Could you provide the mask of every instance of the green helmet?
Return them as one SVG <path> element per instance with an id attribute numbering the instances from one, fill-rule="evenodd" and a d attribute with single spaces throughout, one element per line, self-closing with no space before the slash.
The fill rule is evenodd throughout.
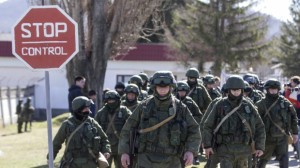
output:
<path id="1" fill-rule="evenodd" d="M 142 79 L 142 80 L 147 81 L 149 81 L 149 78 L 147 74 L 142 72 L 138 74 Z"/>
<path id="2" fill-rule="evenodd" d="M 185 82 L 184 81 L 181 81 L 177 82 L 177 91 L 189 91 L 190 89 L 189 85 Z"/>
<path id="3" fill-rule="evenodd" d="M 75 98 L 72 102 L 72 109 L 74 112 L 82 110 L 84 107 L 89 107 L 91 104 L 92 103 L 91 100 L 84 96 L 79 96 Z"/>
<path id="4" fill-rule="evenodd" d="M 226 89 L 244 89 L 245 87 L 244 81 L 243 80 L 240 76 L 236 75 L 232 75 L 227 79 L 226 84 Z"/>
<path id="5" fill-rule="evenodd" d="M 187 70 L 189 71 L 186 72 L 186 77 L 197 78 L 199 78 L 200 74 L 198 70 L 195 68 L 191 68 Z"/>
<path id="6" fill-rule="evenodd" d="M 211 84 L 215 84 L 214 76 L 212 75 L 207 75 L 205 76 L 204 76 L 202 80 L 203 80 L 204 85 Z"/>
<path id="7" fill-rule="evenodd" d="M 142 85 L 142 78 L 138 75 L 133 75 L 129 80 L 129 84 L 135 84 L 139 87 L 143 86 Z"/>
<path id="8" fill-rule="evenodd" d="M 120 96 L 117 91 L 113 90 L 110 90 L 106 92 L 104 96 L 104 100 L 106 101 L 112 99 L 116 100 L 120 100 Z"/>
<path id="9" fill-rule="evenodd" d="M 158 71 L 156 72 L 155 72 L 150 82 L 152 88 L 156 85 L 162 86 L 166 86 L 170 85 L 175 88 L 176 86 L 176 81 L 172 72 L 170 71 Z"/>
<path id="10" fill-rule="evenodd" d="M 276 79 L 269 79 L 265 82 L 264 87 L 264 89 L 275 88 L 277 88 L 279 91 L 281 88 L 281 83 Z"/>
<path id="11" fill-rule="evenodd" d="M 125 89 L 126 90 L 124 90 L 126 94 L 129 93 L 133 93 L 137 95 L 137 97 L 140 93 L 138 86 L 135 84 L 128 84 Z"/>

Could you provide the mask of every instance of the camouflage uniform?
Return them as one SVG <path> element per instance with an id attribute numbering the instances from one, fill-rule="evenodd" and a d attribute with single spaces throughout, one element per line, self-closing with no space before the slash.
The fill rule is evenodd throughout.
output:
<path id="1" fill-rule="evenodd" d="M 106 135 L 99 124 L 92 118 L 88 116 L 90 112 L 86 112 L 86 116 L 81 113 L 82 109 L 90 105 L 90 100 L 84 96 L 80 96 L 75 98 L 72 102 L 73 116 L 64 121 L 58 131 L 53 141 L 53 154 L 55 158 L 60 149 L 62 144 L 67 142 L 70 136 L 75 129 L 84 122 L 84 124 L 73 136 L 70 140 L 67 150 L 64 154 L 63 160 L 70 163 L 69 167 L 76 168 L 96 168 L 98 165 L 95 158 L 89 153 L 89 147 L 94 155 L 98 157 L 99 152 L 106 153 L 110 153 L 110 147 L 108 139 Z"/>
<path id="2" fill-rule="evenodd" d="M 231 89 L 244 89 L 244 83 L 241 77 L 234 75 L 227 80 L 226 86 L 229 91 L 228 97 L 223 98 L 216 102 L 215 103 L 210 113 L 204 122 L 203 129 L 203 140 L 204 148 L 206 149 L 213 148 L 215 157 L 215 162 L 220 162 L 221 168 L 248 168 L 248 157 L 251 153 L 251 146 L 252 138 L 250 134 L 249 128 L 244 124 L 237 113 L 239 113 L 247 122 L 249 124 L 254 137 L 255 145 L 256 150 L 264 151 L 265 142 L 265 134 L 264 125 L 254 105 L 244 98 L 243 97 L 242 92 L 238 97 L 234 96 L 235 97 L 231 96 Z M 213 133 L 217 126 L 220 122 L 233 108 L 237 107 L 241 102 L 241 105 L 236 112 L 226 119 L 218 130 L 215 134 Z"/>
<path id="3" fill-rule="evenodd" d="M 28 122 L 30 126 L 30 132 L 31 130 L 32 123 L 31 125 L 32 120 L 32 116 L 35 110 L 33 106 L 31 104 L 31 98 L 27 98 L 27 100 L 25 104 L 24 105 L 22 113 L 24 114 L 22 114 L 25 124 L 24 132 L 25 130 L 25 132 L 29 130 L 27 130 Z"/>
<path id="4" fill-rule="evenodd" d="M 222 96 L 220 92 L 219 93 L 218 89 L 214 88 L 208 88 L 208 85 L 214 85 L 215 83 L 214 76 L 210 75 L 205 75 L 207 76 L 204 76 L 202 80 L 203 80 L 203 83 L 207 90 L 212 100 L 216 99 L 217 98 Z"/>
<path id="5" fill-rule="evenodd" d="M 124 106 L 120 105 L 120 97 L 116 91 L 111 90 L 105 93 L 105 100 L 106 104 L 98 111 L 95 117 L 95 119 L 103 129 L 107 135 L 111 146 L 111 151 L 112 149 L 111 155 L 108 161 L 111 167 L 112 160 L 114 160 L 115 166 L 117 168 L 121 168 L 121 159 L 119 154 L 118 156 L 118 146 L 120 134 L 121 130 L 127 119 L 131 114 L 130 110 Z M 115 104 L 111 104 L 107 101 L 111 99 L 115 99 Z M 112 122 L 111 124 L 110 126 L 110 122 Z"/>
<path id="6" fill-rule="evenodd" d="M 190 68 L 186 73 L 186 77 L 191 78 L 196 78 L 196 81 L 191 82 L 188 78 L 187 82 L 189 86 L 191 91 L 190 92 L 188 95 L 190 97 L 196 102 L 201 112 L 205 113 L 206 110 L 208 106 L 212 100 L 208 93 L 206 89 L 198 80 L 199 76 L 200 76 L 199 71 L 195 68 Z"/>
<path id="7" fill-rule="evenodd" d="M 254 103 L 255 103 L 262 99 L 264 96 L 263 97 L 260 93 L 259 94 L 257 90 L 252 88 L 247 81 L 244 81 L 245 85 L 244 94 L 245 95 Z"/>
<path id="8" fill-rule="evenodd" d="M 265 83 L 264 87 L 267 91 L 266 97 L 260 101 L 256 103 L 256 105 L 265 125 L 266 135 L 266 149 L 264 155 L 260 159 L 258 168 L 265 168 L 267 163 L 271 158 L 275 154 L 279 160 L 280 166 L 282 168 L 288 168 L 288 145 L 287 136 L 290 132 L 294 135 L 298 135 L 297 121 L 298 121 L 296 113 L 294 108 L 292 104 L 285 98 L 278 93 L 276 94 L 270 94 L 268 90 L 270 88 L 274 88 L 280 90 L 281 86 L 280 82 L 275 79 L 270 79 Z M 267 115 L 266 113 L 267 109 L 272 105 L 276 100 L 277 102 L 271 109 Z M 285 131 L 284 133 L 273 123 L 276 123 L 279 127 Z M 271 115 L 272 121 L 270 118 Z"/>
<path id="9" fill-rule="evenodd" d="M 138 100 L 141 101 L 147 98 L 148 96 L 148 95 L 147 91 L 143 90 L 142 89 L 143 84 L 142 79 L 139 75 L 133 75 L 129 80 L 129 84 L 136 84 L 138 86 L 140 93 L 138 97 Z"/>
<path id="10" fill-rule="evenodd" d="M 128 84 L 125 89 L 125 94 L 126 92 L 125 99 L 126 100 L 122 100 L 121 105 L 126 106 L 132 113 L 140 103 L 141 102 L 137 100 L 137 98 L 139 95 L 140 94 L 138 86 L 134 84 Z M 131 93 L 135 94 L 135 96 L 136 96 L 134 100 L 129 100 L 127 96 L 127 94 L 128 94 Z"/>
<path id="11" fill-rule="evenodd" d="M 187 107 L 183 104 L 171 94 L 171 90 L 166 96 L 160 96 L 156 91 L 156 86 L 162 86 L 160 87 L 171 86 L 175 87 L 175 80 L 173 74 L 168 71 L 159 71 L 154 74 L 151 85 L 154 91 L 154 96 L 148 98 L 142 102 L 131 116 L 129 117 L 122 130 L 119 145 L 119 154 L 122 154 L 122 157 L 128 156 L 130 147 L 129 148 L 130 131 L 134 128 L 139 130 L 151 127 L 159 123 L 169 117 L 174 115 L 176 116 L 160 127 L 148 132 L 143 132 L 139 131 L 137 145 L 137 167 L 142 168 L 162 167 L 167 168 L 180 168 L 180 158 L 183 153 L 190 155 L 191 151 L 195 156 L 198 152 L 199 144 L 201 138 L 198 124 L 192 116 Z"/>
<path id="12" fill-rule="evenodd" d="M 18 133 L 22 133 L 22 127 L 23 121 L 22 106 L 22 100 L 20 100 L 19 99 L 18 104 L 16 108 L 16 113 L 18 117 L 17 120 L 18 127 L 17 125 L 18 129 Z"/>

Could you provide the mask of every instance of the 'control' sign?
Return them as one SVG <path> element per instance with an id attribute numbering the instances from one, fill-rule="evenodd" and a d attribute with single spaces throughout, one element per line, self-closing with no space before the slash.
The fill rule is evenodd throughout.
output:
<path id="1" fill-rule="evenodd" d="M 50 69 L 60 68 L 66 64 L 78 51 L 78 32 L 77 23 L 70 17 L 61 9 L 57 6 L 42 6 L 38 7 L 31 7 L 21 19 L 17 23 L 14 27 L 13 30 L 14 37 L 13 42 L 13 52 L 16 57 L 25 62 L 28 67 L 35 69 Z"/>

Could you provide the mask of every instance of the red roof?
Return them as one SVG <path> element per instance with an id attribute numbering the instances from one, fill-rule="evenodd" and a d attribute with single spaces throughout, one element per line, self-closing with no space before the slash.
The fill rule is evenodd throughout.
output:
<path id="1" fill-rule="evenodd" d="M 136 44 L 136 46 L 126 54 L 124 55 L 119 55 L 114 58 L 115 60 L 134 61 L 175 61 L 175 59 L 176 58 L 172 57 L 172 52 L 168 46 L 169 45 L 163 44 Z"/>
<path id="2" fill-rule="evenodd" d="M 12 42 L 10 41 L 0 41 L 0 57 L 13 57 L 14 55 L 12 53 Z"/>

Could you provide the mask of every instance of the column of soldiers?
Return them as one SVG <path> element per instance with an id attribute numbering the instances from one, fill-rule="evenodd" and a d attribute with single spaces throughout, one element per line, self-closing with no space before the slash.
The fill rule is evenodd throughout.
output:
<path id="1" fill-rule="evenodd" d="M 266 94 L 259 93 L 250 79 L 244 80 L 239 76 L 233 75 L 228 78 L 222 89 L 215 87 L 216 78 L 211 75 L 205 75 L 201 81 L 199 71 L 195 68 L 189 68 L 186 73 L 187 80 L 176 82 L 173 73 L 169 71 L 158 71 L 149 79 L 146 73 L 141 73 L 130 78 L 129 83 L 124 89 L 124 95 L 120 96 L 118 92 L 113 90 L 107 91 L 104 96 L 105 105 L 98 111 L 94 119 L 85 115 L 89 106 L 88 100 L 81 96 L 72 101 L 72 106 L 76 112 L 72 117 L 74 128 L 70 129 L 67 120 L 54 139 L 55 156 L 65 140 L 70 139 L 71 132 L 66 131 L 79 127 L 82 123 L 89 122 L 93 124 L 83 124 L 81 130 L 89 129 L 99 131 L 92 131 L 89 138 L 81 131 L 77 131 L 78 136 L 74 136 L 73 140 L 68 140 L 68 147 L 64 154 L 65 161 L 70 155 L 72 159 L 69 164 L 74 164 L 78 167 L 84 163 L 90 163 L 100 156 L 99 152 L 103 152 L 111 167 L 113 161 L 116 168 L 127 167 L 151 168 L 156 167 L 179 167 L 185 167 L 193 164 L 193 160 L 197 160 L 199 153 L 203 149 L 208 160 L 205 168 L 216 168 L 218 164 L 223 168 L 250 168 L 255 167 L 264 168 L 272 156 L 276 156 L 280 163 L 280 167 L 288 168 L 288 141 L 292 139 L 295 144 L 298 140 L 297 115 L 291 103 L 278 93 L 281 89 L 279 80 L 269 79 L 264 86 Z M 101 144 L 95 147 L 95 139 Z M 80 164 L 71 162 L 81 160 Z M 74 100 L 81 101 L 80 105 Z M 96 167 L 92 165 L 83 167 Z"/>

